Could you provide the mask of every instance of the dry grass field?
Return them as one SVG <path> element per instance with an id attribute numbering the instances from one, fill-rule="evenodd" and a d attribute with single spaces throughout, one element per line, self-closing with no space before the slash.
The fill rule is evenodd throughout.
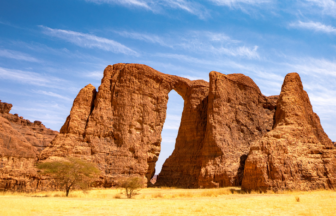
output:
<path id="1" fill-rule="evenodd" d="M 13 215 L 49 215 L 106 215 L 135 216 L 139 215 L 144 216 L 169 216 L 182 215 L 189 216 L 194 215 L 198 216 L 225 215 L 279 215 L 283 216 L 288 215 L 296 215 L 309 216 L 313 215 L 336 216 L 336 191 L 291 192 L 258 194 L 260 193 L 241 194 L 239 188 L 205 189 L 186 189 L 158 188 L 149 188 L 141 190 L 139 194 L 132 199 L 126 199 L 124 194 L 120 194 L 120 190 L 116 189 L 97 190 L 93 190 L 86 194 L 80 191 L 71 192 L 69 197 L 64 197 L 64 193 L 60 192 L 48 192 L 32 194 L 16 194 L 10 193 L 0 194 L 0 216 Z"/>

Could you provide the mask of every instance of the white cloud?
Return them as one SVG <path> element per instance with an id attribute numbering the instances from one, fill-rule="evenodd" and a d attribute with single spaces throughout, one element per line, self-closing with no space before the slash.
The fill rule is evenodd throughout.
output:
<path id="1" fill-rule="evenodd" d="M 97 4 L 101 4 L 105 3 L 110 4 L 117 4 L 122 5 L 128 7 L 139 7 L 147 9 L 152 10 L 151 5 L 150 7 L 151 1 L 141 0 L 85 0 L 88 2 L 92 2 Z"/>
<path id="2" fill-rule="evenodd" d="M 7 50 L 3 49 L 4 50 L 0 50 L 0 57 L 10 58 L 13 59 L 25 61 L 32 62 L 39 62 L 39 60 L 33 57 L 32 57 L 29 55 L 16 51 L 11 50 Z"/>
<path id="3" fill-rule="evenodd" d="M 238 57 L 236 56 L 244 57 L 252 59 L 258 59 L 260 58 L 258 52 L 257 53 L 258 47 L 259 46 L 255 46 L 252 48 L 246 47 L 244 46 L 227 48 L 225 47 L 219 47 L 211 46 L 210 49 L 211 50 L 215 53 L 219 54 L 223 54 L 231 56 Z"/>
<path id="4" fill-rule="evenodd" d="M 308 3 L 314 7 L 316 6 L 320 8 L 321 8 L 324 13 L 332 16 L 336 16 L 336 1 L 332 0 L 304 0 Z"/>
<path id="5" fill-rule="evenodd" d="M 44 90 L 39 90 L 34 92 L 37 92 L 35 93 L 42 94 L 48 96 L 49 96 L 53 97 L 58 98 L 63 100 L 72 101 L 74 100 L 67 97 L 61 95 L 53 92 L 43 91 Z"/>
<path id="6" fill-rule="evenodd" d="M 233 7 L 240 4 L 241 4 L 258 5 L 272 2 L 274 0 L 208 0 L 218 5 L 222 5 L 226 6 Z"/>
<path id="7" fill-rule="evenodd" d="M 36 43 L 28 43 L 21 41 L 11 41 L 11 44 L 15 45 L 16 47 L 29 49 L 34 51 L 35 52 L 47 53 L 49 56 L 49 54 L 56 55 L 67 58 L 75 58 L 89 60 L 96 62 L 100 60 L 100 59 L 92 55 L 86 54 L 82 53 L 84 52 L 75 51 L 71 51 L 65 48 L 52 48 L 44 44 Z"/>
<path id="8" fill-rule="evenodd" d="M 294 71 L 295 71 L 314 77 L 314 79 L 322 77 L 325 79 L 327 75 L 335 79 L 336 75 L 336 61 L 332 61 L 324 59 L 308 58 L 297 58 L 299 59 L 295 59 L 296 63 L 284 63 L 284 65 L 286 65 Z"/>
<path id="9" fill-rule="evenodd" d="M 195 31 L 187 34 L 181 41 L 176 43 L 175 47 L 182 48 L 187 51 L 201 52 L 213 55 L 224 55 L 236 57 L 242 57 L 252 59 L 259 59 L 260 57 L 258 53 L 258 46 L 249 47 L 242 45 L 242 41 L 232 39 L 228 36 L 226 34 L 213 32 L 206 32 Z"/>
<path id="10" fill-rule="evenodd" d="M 66 30 L 58 29 L 54 29 L 47 27 L 41 26 L 42 29 L 44 34 L 62 39 L 82 47 L 91 48 L 96 48 L 117 53 L 121 53 L 131 55 L 138 55 L 138 53 L 122 44 L 112 40 L 104 38 L 89 34 L 86 34 L 78 32 Z"/>
<path id="11" fill-rule="evenodd" d="M 85 76 L 91 78 L 95 79 L 100 80 L 103 78 L 103 72 L 99 71 L 94 71 L 92 72 L 86 73 Z"/>
<path id="12" fill-rule="evenodd" d="M 203 19 L 209 16 L 207 9 L 201 5 L 199 3 L 185 0 L 85 0 L 88 2 L 92 2 L 97 4 L 101 4 L 105 3 L 110 4 L 114 4 L 123 6 L 128 7 L 136 7 L 146 9 L 154 12 L 158 12 L 163 8 L 180 9 L 197 16 L 202 19 Z"/>
<path id="13" fill-rule="evenodd" d="M 172 47 L 172 45 L 166 42 L 166 39 L 162 37 L 156 35 L 150 34 L 141 33 L 124 31 L 113 31 L 116 33 L 124 37 L 129 38 L 130 38 L 147 42 L 155 44 L 158 44 L 162 46 Z"/>
<path id="14" fill-rule="evenodd" d="M 22 83 L 40 86 L 55 88 L 60 88 L 60 84 L 62 83 L 66 83 L 66 81 L 55 77 L 44 75 L 38 73 L 26 71 L 12 69 L 2 68 L 0 66 L 0 78 Z"/>
<path id="15" fill-rule="evenodd" d="M 233 39 L 223 33 L 204 31 L 192 31 L 184 33 L 183 36 L 171 34 L 167 37 L 168 36 L 161 36 L 150 34 L 133 32 L 123 31 L 113 31 L 116 33 L 124 37 L 130 38 L 147 42 L 171 48 L 177 50 L 182 49 L 188 52 L 199 52 L 206 53 L 212 55 L 224 55 L 236 57 L 242 57 L 252 59 L 259 59 L 260 57 L 258 53 L 258 46 L 249 47 L 244 45 L 243 46 L 241 41 Z"/>
<path id="16" fill-rule="evenodd" d="M 290 27 L 306 29 L 320 32 L 336 34 L 336 28 L 333 28 L 335 27 L 329 25 L 325 25 L 321 23 L 317 22 L 311 22 L 313 21 L 308 22 L 297 21 L 297 22 L 288 24 Z"/>

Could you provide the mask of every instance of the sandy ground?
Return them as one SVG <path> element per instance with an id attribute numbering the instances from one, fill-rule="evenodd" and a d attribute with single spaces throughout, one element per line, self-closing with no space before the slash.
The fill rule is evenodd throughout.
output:
<path id="1" fill-rule="evenodd" d="M 162 189 L 151 188 L 141 190 L 138 195 L 131 199 L 126 199 L 119 189 L 93 190 L 86 194 L 79 191 L 72 192 L 69 197 L 63 197 L 65 193 L 59 192 L 52 192 L 32 194 L 11 194 L 13 193 L 0 194 L 0 216 L 13 215 L 94 215 L 121 215 L 119 216 L 138 215 L 150 216 L 154 215 L 163 216 L 183 215 L 188 216 L 192 215 L 201 216 L 207 215 L 211 216 L 226 215 L 279 215 L 283 216 L 288 215 L 311 215 L 336 216 L 336 191 L 293 192 L 258 194 L 259 193 L 247 194 L 239 194 L 239 188 L 207 189 L 172 189 L 168 188 Z M 114 198 L 119 196 L 122 198 Z"/>

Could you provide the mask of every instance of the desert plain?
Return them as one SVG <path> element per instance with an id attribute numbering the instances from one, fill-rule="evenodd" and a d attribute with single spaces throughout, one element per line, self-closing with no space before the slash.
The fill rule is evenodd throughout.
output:
<path id="1" fill-rule="evenodd" d="M 334 200 L 336 199 L 336 191 L 330 190 L 308 191 L 310 192 L 299 191 L 271 192 L 261 193 L 257 192 L 247 193 L 242 193 L 239 187 L 227 187 L 229 188 L 209 189 L 188 189 L 166 188 L 148 188 L 140 190 L 138 195 L 131 199 L 127 199 L 124 194 L 120 194 L 121 189 L 96 189 L 84 194 L 81 190 L 70 193 L 69 197 L 64 197 L 64 192 L 44 192 L 28 194 L 12 193 L 0 194 L 0 215 L 4 216 L 11 215 L 29 216 L 46 215 L 111 215 L 126 216 L 137 215 L 160 216 L 168 216 L 179 215 L 184 216 L 191 215 L 200 216 L 206 215 L 210 216 L 225 215 L 279 215 L 283 216 L 288 215 L 296 215 L 309 216 L 320 215 L 331 216 L 335 215 L 336 207 Z"/>

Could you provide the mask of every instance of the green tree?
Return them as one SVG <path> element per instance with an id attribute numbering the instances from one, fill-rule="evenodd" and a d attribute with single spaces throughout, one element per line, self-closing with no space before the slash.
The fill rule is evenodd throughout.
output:
<path id="1" fill-rule="evenodd" d="M 70 190 L 76 188 L 83 190 L 88 190 L 92 181 L 100 174 L 100 171 L 95 164 L 76 158 L 69 157 L 62 161 L 58 161 L 46 162 L 38 164 L 37 167 L 42 170 L 46 174 L 48 174 L 52 176 L 58 184 L 62 190 L 65 190 L 67 198 L 68 197 Z"/>
<path id="2" fill-rule="evenodd" d="M 132 198 L 132 196 L 136 194 L 140 189 L 144 187 L 144 180 L 142 178 L 138 177 L 128 177 L 130 178 L 125 178 L 120 181 L 119 186 L 125 189 L 126 194 L 127 198 Z"/>

